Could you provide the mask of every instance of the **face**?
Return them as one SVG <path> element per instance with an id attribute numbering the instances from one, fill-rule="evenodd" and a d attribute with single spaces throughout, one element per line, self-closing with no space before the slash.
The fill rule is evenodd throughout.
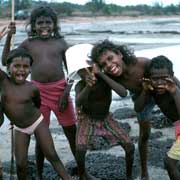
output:
<path id="1" fill-rule="evenodd" d="M 10 74 L 10 78 L 17 84 L 23 84 L 25 81 L 30 72 L 30 58 L 26 57 L 15 57 L 10 65 L 9 64 L 8 70 Z"/>
<path id="2" fill-rule="evenodd" d="M 52 34 L 54 30 L 54 25 L 53 21 L 51 17 L 41 16 L 37 18 L 35 24 L 35 30 L 39 37 L 43 39 L 45 39 L 49 38 Z"/>
<path id="3" fill-rule="evenodd" d="M 108 51 L 110 50 L 106 51 L 98 58 L 98 62 L 102 69 L 107 73 L 114 76 L 120 76 L 122 74 L 124 66 L 125 65 L 122 59 L 123 57 L 124 56 L 120 53 L 117 54 L 112 51 Z"/>
<path id="4" fill-rule="evenodd" d="M 157 94 L 162 94 L 166 92 L 165 88 L 164 87 L 166 84 L 167 83 L 166 78 L 170 78 L 171 77 L 169 73 L 168 69 L 164 68 L 160 69 L 152 69 L 151 71 L 151 75 L 150 77 L 152 85 L 154 89 Z"/>

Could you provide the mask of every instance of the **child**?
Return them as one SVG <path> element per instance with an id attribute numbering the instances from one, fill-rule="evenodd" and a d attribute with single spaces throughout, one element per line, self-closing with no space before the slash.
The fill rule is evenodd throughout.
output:
<path id="1" fill-rule="evenodd" d="M 126 171 L 127 171 L 126 175 L 128 180 L 132 179 L 132 170 L 134 150 L 134 146 L 130 139 L 120 127 L 119 127 L 117 122 L 113 120 L 112 114 L 109 111 L 112 96 L 111 89 L 113 89 L 121 96 L 126 96 L 127 94 L 126 89 L 108 77 L 103 73 L 97 70 L 97 69 L 94 65 L 92 72 L 87 73 L 87 70 L 84 69 L 79 71 L 79 73 L 82 79 L 75 87 L 76 97 L 76 103 L 78 119 L 78 129 L 76 137 L 76 142 L 77 152 L 79 152 L 77 157 L 80 162 L 80 179 L 84 180 L 94 179 L 85 171 L 85 156 L 87 149 L 91 149 L 95 140 L 99 136 L 103 137 L 111 147 L 112 146 L 120 144 L 124 149 L 126 154 Z"/>
<path id="2" fill-rule="evenodd" d="M 30 142 L 30 138 L 33 133 L 36 139 L 40 146 L 43 152 L 46 157 L 51 163 L 54 168 L 58 174 L 62 179 L 66 180 L 70 179 L 66 171 L 55 150 L 52 138 L 48 127 L 44 120 L 43 116 L 38 109 L 40 106 L 40 94 L 38 88 L 30 82 L 26 81 L 26 79 L 30 72 L 30 67 L 32 63 L 32 58 L 28 52 L 25 49 L 19 48 L 11 51 L 8 56 L 6 61 L 8 74 L 0 70 L 0 82 L 2 90 L 2 101 L 4 112 L 10 121 L 14 124 L 15 132 L 15 156 L 16 160 L 17 172 L 18 179 L 26 179 L 27 173 L 27 165 L 28 147 Z"/>
<path id="3" fill-rule="evenodd" d="M 145 58 L 137 57 L 124 45 L 118 45 L 111 42 L 107 40 L 104 40 L 104 41 L 96 44 L 92 50 L 91 57 L 94 62 L 96 62 L 103 71 L 114 80 L 125 87 L 126 88 L 131 91 L 132 94 L 134 95 L 133 98 L 138 97 L 142 90 L 142 85 L 140 80 L 138 80 L 145 76 L 144 75 L 144 70 L 146 65 L 149 64 L 149 60 Z M 141 112 L 137 114 L 137 116 L 140 128 L 139 141 L 139 149 L 141 164 L 141 178 L 144 180 L 148 180 L 147 161 L 147 146 L 148 140 L 150 133 L 150 121 L 149 123 L 150 115 L 151 111 L 154 105 L 153 101 L 151 100 L 146 108 Z"/>
<path id="4" fill-rule="evenodd" d="M 135 102 L 135 105 L 138 110 L 141 110 L 144 106 L 150 97 L 151 96 L 153 96 L 157 104 L 165 115 L 165 116 L 173 121 L 175 125 L 175 129 L 176 141 L 167 154 L 165 158 L 165 166 L 168 172 L 169 176 L 171 180 L 179 180 L 180 178 L 180 172 L 177 168 L 176 164 L 180 159 L 180 89 L 176 83 L 173 78 L 174 73 L 173 72 L 173 65 L 172 63 L 167 57 L 163 56 L 158 56 L 154 58 L 153 58 L 150 64 L 147 68 L 145 76 L 149 78 L 143 78 L 143 86 L 144 92 L 142 96 L 139 96 L 139 98 L 138 102 Z"/>
<path id="5" fill-rule="evenodd" d="M 75 157 L 75 148 L 76 120 L 73 106 L 72 101 L 69 94 L 72 84 L 67 84 L 65 79 L 65 75 L 63 69 L 63 62 L 67 71 L 67 68 L 65 56 L 65 52 L 68 46 L 63 37 L 59 34 L 58 21 L 56 13 L 49 7 L 44 6 L 36 8 L 32 12 L 30 18 L 29 26 L 30 26 L 29 38 L 24 41 L 20 46 L 28 50 L 33 58 L 33 62 L 32 66 L 31 75 L 32 82 L 39 88 L 41 97 L 41 105 L 40 110 L 43 115 L 45 120 L 48 125 L 50 124 L 50 113 L 52 110 L 55 114 L 60 125 L 62 125 L 64 132 L 70 144 L 71 149 Z M 44 157 L 37 143 L 36 151 L 37 159 L 38 173 L 40 177 L 42 177 L 43 163 Z M 4 60 L 3 62 L 4 66 L 6 63 Z"/>
<path id="6" fill-rule="evenodd" d="M 16 29 L 12 27 L 15 27 L 13 22 L 11 22 L 8 27 L 8 30 L 6 27 L 2 29 L 2 31 L 0 33 L 0 40 L 7 34 L 8 34 L 6 39 L 6 43 L 5 43 L 7 47 L 6 48 L 8 51 L 9 53 L 10 48 L 10 44 L 9 37 L 11 40 L 12 34 L 14 34 L 16 30 Z M 1 100 L 0 103 L 0 128 L 1 126 L 2 125 L 4 121 L 3 110 Z M 3 169 L 1 161 L 0 162 L 0 180 L 4 179 L 3 178 Z"/>

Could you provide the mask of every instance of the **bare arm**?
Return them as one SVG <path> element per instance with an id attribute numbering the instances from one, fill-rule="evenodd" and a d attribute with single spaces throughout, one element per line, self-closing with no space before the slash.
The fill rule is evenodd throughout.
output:
<path id="1" fill-rule="evenodd" d="M 38 89 L 39 88 L 35 88 L 33 94 L 33 101 L 36 107 L 39 109 L 41 104 L 40 93 Z"/>
<path id="2" fill-rule="evenodd" d="M 107 83 L 110 87 L 111 88 L 120 96 L 122 97 L 126 97 L 127 96 L 127 92 L 126 88 L 119 83 L 118 83 L 112 79 L 102 72 L 99 72 L 98 75 L 100 77 Z"/>
<path id="3" fill-rule="evenodd" d="M 2 65 L 5 66 L 6 66 L 6 59 L 10 51 L 11 41 L 13 33 L 14 35 L 16 31 L 15 23 L 13 22 L 11 22 L 8 27 L 9 29 L 6 39 L 2 54 Z"/>
<path id="4" fill-rule="evenodd" d="M 126 88 L 119 83 L 118 83 L 105 74 L 101 71 L 100 71 L 99 67 L 95 64 L 93 64 L 93 68 L 92 72 L 97 75 L 107 83 L 111 89 L 115 91 L 118 95 L 122 97 L 126 97 L 127 96 L 127 92 Z"/>
<path id="5" fill-rule="evenodd" d="M 148 102 L 151 96 L 150 94 L 150 90 L 154 90 L 153 89 L 151 85 L 150 80 L 148 79 L 143 78 L 142 83 L 143 89 L 140 94 L 140 95 L 136 97 L 133 99 L 134 103 L 134 110 L 137 112 L 141 112 L 144 108 L 145 106 Z"/>
<path id="6" fill-rule="evenodd" d="M 91 91 L 91 89 L 85 82 L 81 81 L 75 86 L 76 100 L 76 102 L 75 100 L 77 106 L 79 107 L 83 105 L 83 106 L 87 106 L 86 105 L 88 102 L 88 96 Z"/>

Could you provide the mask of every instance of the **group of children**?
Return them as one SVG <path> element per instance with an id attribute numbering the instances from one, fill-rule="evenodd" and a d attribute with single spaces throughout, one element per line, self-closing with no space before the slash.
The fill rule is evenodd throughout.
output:
<path id="1" fill-rule="evenodd" d="M 72 83 L 67 83 L 63 67 L 68 71 L 66 62 L 65 53 L 69 46 L 59 32 L 57 15 L 50 7 L 44 6 L 33 10 L 30 17 L 28 37 L 17 49 L 10 51 L 11 36 L 15 33 L 15 24 L 11 22 L 2 56 L 2 64 L 7 66 L 7 73 L 0 70 L 1 100 L 3 111 L 15 127 L 15 154 L 18 179 L 25 180 L 27 176 L 27 165 L 28 149 L 31 134 L 34 134 L 36 139 L 36 156 L 38 179 L 42 179 L 44 156 L 48 159 L 60 177 L 64 180 L 70 179 L 70 177 L 65 169 L 63 164 L 57 155 L 49 129 L 50 119 L 50 111 L 54 112 L 59 123 L 62 127 L 70 145 L 73 154 L 77 164 L 80 180 L 84 180 L 97 179 L 86 171 L 85 162 L 86 151 L 92 147 L 97 137 L 101 136 L 107 141 L 110 147 L 116 145 L 121 145 L 125 151 L 126 171 L 126 180 L 133 180 L 132 174 L 134 151 L 134 146 L 130 138 L 117 123 L 110 112 L 110 106 L 112 99 L 112 89 L 121 97 L 127 96 L 127 90 L 129 90 L 133 100 L 140 128 L 139 141 L 139 149 L 141 165 L 141 180 L 148 180 L 149 178 L 147 167 L 147 146 L 150 133 L 150 114 L 155 104 L 159 106 L 163 113 L 175 123 L 176 133 L 176 141 L 165 158 L 165 166 L 171 179 L 174 180 L 180 179 L 180 173 L 175 165 L 180 158 L 180 118 L 180 83 L 174 75 L 171 61 L 162 55 L 151 59 L 137 57 L 124 45 L 118 45 L 106 40 L 94 45 L 91 53 L 92 67 L 78 70 L 81 80 L 75 85 L 76 98 L 75 102 L 76 106 L 76 112 L 74 110 L 70 94 Z M 31 82 L 25 80 L 30 73 L 31 77 Z"/>

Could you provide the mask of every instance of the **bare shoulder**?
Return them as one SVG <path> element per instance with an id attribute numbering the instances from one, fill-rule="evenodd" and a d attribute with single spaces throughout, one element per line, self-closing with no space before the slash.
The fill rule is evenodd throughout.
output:
<path id="1" fill-rule="evenodd" d="M 137 62 L 138 66 L 144 67 L 150 63 L 150 59 L 149 59 L 145 57 L 137 57 Z"/>
<path id="2" fill-rule="evenodd" d="M 25 39 L 19 46 L 19 47 L 26 48 L 28 47 L 29 43 L 29 39 Z"/>
<path id="3" fill-rule="evenodd" d="M 33 91 L 39 91 L 38 87 L 33 83 L 29 81 L 26 81 L 26 87 L 32 90 Z"/>

